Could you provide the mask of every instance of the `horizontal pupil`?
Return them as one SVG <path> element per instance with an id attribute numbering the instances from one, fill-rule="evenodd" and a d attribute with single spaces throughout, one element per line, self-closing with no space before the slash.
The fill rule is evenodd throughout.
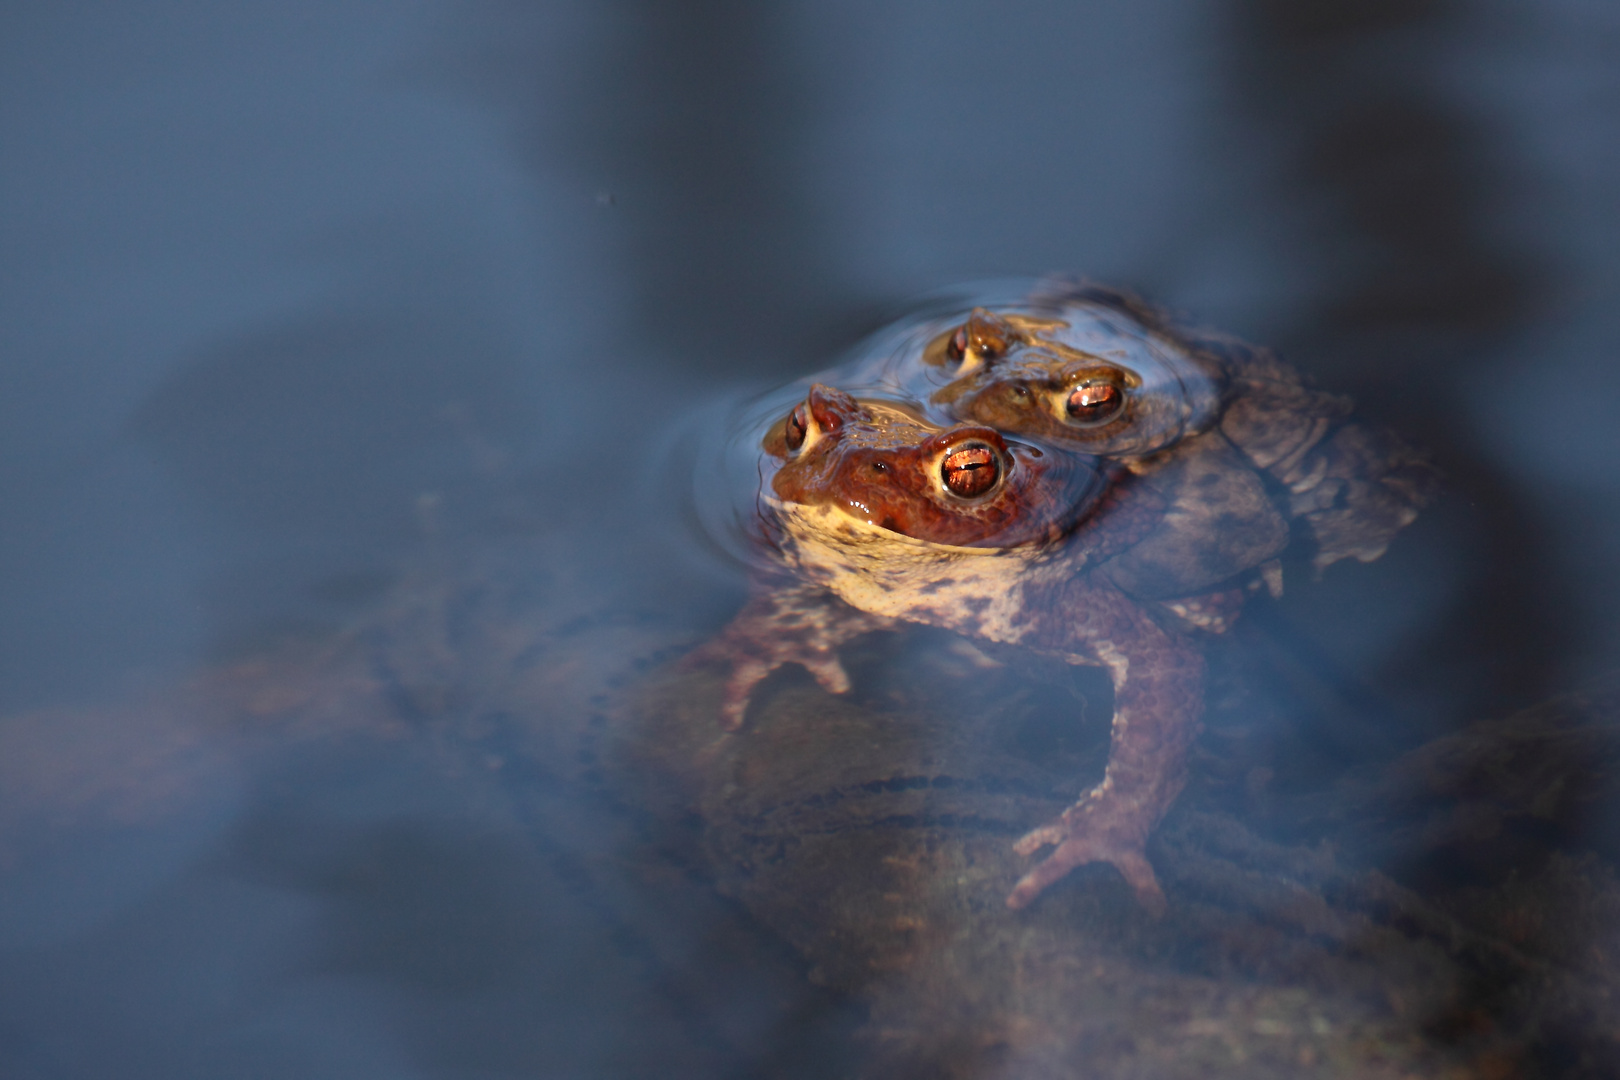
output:
<path id="1" fill-rule="evenodd" d="M 1108 382 L 1078 386 L 1070 392 L 1067 402 L 1067 410 L 1070 416 L 1080 420 L 1091 421 L 1102 420 L 1116 413 L 1123 406 L 1123 396 L 1118 387 Z"/>
<path id="2" fill-rule="evenodd" d="M 999 464 L 993 451 L 987 447 L 975 445 L 962 448 L 948 453 L 942 463 L 942 478 L 949 489 L 960 497 L 969 498 L 984 494 L 995 486 L 1000 474 Z"/>

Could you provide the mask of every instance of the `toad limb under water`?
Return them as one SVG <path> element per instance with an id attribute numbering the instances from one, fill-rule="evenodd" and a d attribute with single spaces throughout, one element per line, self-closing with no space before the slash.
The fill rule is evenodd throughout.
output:
<path id="1" fill-rule="evenodd" d="M 859 634 L 911 621 L 1108 670 L 1115 694 L 1110 755 L 1104 778 L 1058 818 L 1029 831 L 1015 846 L 1025 856 L 1053 848 L 1010 892 L 1008 905 L 1021 908 L 1076 866 L 1099 861 L 1117 867 L 1149 910 L 1162 911 L 1165 898 L 1143 850 L 1185 782 L 1187 753 L 1203 709 L 1204 668 L 1197 635 L 1224 631 L 1251 592 L 1282 589 L 1279 556 L 1292 541 L 1291 519 L 1303 519 L 1319 567 L 1348 555 L 1374 559 L 1428 497 L 1434 476 L 1422 459 L 1395 438 L 1344 422 L 1345 400 L 1316 392 L 1273 356 L 1217 336 L 1183 331 L 1149 307 L 1102 289 L 1040 286 L 1018 304 L 925 318 L 880 335 L 874 352 L 830 375 L 854 385 L 861 398 L 817 382 L 761 440 L 758 522 L 772 558 L 753 599 L 720 636 L 694 656 L 730 664 L 721 722 L 739 729 L 754 686 L 783 663 L 802 663 L 830 693 L 849 689 L 836 649 Z M 873 388 L 925 394 L 913 399 L 864 395 Z"/>

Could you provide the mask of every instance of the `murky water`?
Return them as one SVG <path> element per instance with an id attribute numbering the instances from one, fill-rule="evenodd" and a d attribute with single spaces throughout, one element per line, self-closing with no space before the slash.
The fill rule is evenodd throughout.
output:
<path id="1" fill-rule="evenodd" d="M 1071 1075 L 1076 1059 L 1107 1075 L 1610 1075 L 1620 1063 L 1612 1008 L 1617 905 L 1615 524 L 1620 518 L 1614 370 L 1620 18 L 1599 3 L 1265 3 L 1254 0 L 1075 6 L 417 3 L 49 6 L 10 15 L 2 36 L 0 471 L 0 1076 L 35 1077 Z M 1016 915 L 1000 902 L 1024 865 L 1008 845 L 1099 777 L 1107 756 L 1108 679 L 1049 659 L 990 657 L 941 629 L 870 635 L 844 650 L 852 691 L 834 698 L 795 668 L 758 688 L 744 736 L 719 734 L 719 672 L 679 667 L 747 598 L 737 547 L 702 526 L 734 484 L 704 448 L 727 442 L 738 407 L 824 368 L 875 327 L 960 282 L 1052 271 L 1123 285 L 1267 346 L 1434 456 L 1447 487 L 1375 563 L 1285 568 L 1285 595 L 1257 598 L 1217 643 L 1187 789 L 1149 848 L 1171 914 L 1150 919 L 1110 867 L 1083 868 Z"/>

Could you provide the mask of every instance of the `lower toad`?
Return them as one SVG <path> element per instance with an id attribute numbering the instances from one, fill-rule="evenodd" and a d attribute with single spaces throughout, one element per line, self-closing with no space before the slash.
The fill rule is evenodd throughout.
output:
<path id="1" fill-rule="evenodd" d="M 1108 669 L 1116 693 L 1110 757 L 1104 779 L 1059 818 L 1027 833 L 1016 846 L 1026 856 L 1050 845 L 1053 851 L 1016 885 L 1007 903 L 1020 908 L 1077 865 L 1101 861 L 1117 867 L 1148 909 L 1163 910 L 1164 897 L 1144 852 L 1145 841 L 1183 787 L 1188 746 L 1196 733 L 1202 706 L 1203 662 L 1189 631 L 1196 624 L 1220 629 L 1242 588 L 1176 599 L 1182 609 L 1133 597 L 1112 577 L 1140 575 L 1137 557 L 1177 504 L 1149 481 L 1105 471 L 1094 459 L 1055 454 L 970 424 L 937 430 L 882 403 L 866 403 L 818 384 L 767 438 L 767 455 L 778 467 L 761 502 L 775 546 L 791 576 L 767 584 L 715 641 L 696 655 L 732 664 L 721 714 L 727 728 L 739 728 L 753 687 L 784 663 L 802 663 L 832 693 L 849 686 L 835 650 L 857 635 L 907 620 Z M 1265 539 L 1272 548 L 1285 543 L 1286 530 Z"/>

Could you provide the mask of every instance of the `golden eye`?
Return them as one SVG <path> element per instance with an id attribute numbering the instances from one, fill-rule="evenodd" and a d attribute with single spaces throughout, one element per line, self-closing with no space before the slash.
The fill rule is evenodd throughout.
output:
<path id="1" fill-rule="evenodd" d="M 943 351 L 947 359 L 959 363 L 971 356 L 981 361 L 992 361 L 1005 355 L 1017 340 L 1014 328 L 984 309 L 975 309 L 969 317 L 968 321 L 952 333 Z"/>
<path id="2" fill-rule="evenodd" d="M 1095 424 L 1113 418 L 1124 405 L 1125 397 L 1121 388 L 1110 381 L 1092 381 L 1076 386 L 1069 394 L 1065 404 L 1069 418 L 1084 424 Z"/>
<path id="3" fill-rule="evenodd" d="M 996 483 L 1000 474 L 1000 465 L 996 455 L 990 447 L 975 443 L 961 447 L 947 454 L 942 461 L 941 470 L 942 481 L 948 490 L 962 498 L 973 498 L 988 492 Z"/>
<path id="4" fill-rule="evenodd" d="M 791 451 L 796 451 L 802 447 L 808 430 L 808 415 L 805 403 L 800 403 L 788 416 L 785 423 L 784 437 L 787 448 Z"/>

